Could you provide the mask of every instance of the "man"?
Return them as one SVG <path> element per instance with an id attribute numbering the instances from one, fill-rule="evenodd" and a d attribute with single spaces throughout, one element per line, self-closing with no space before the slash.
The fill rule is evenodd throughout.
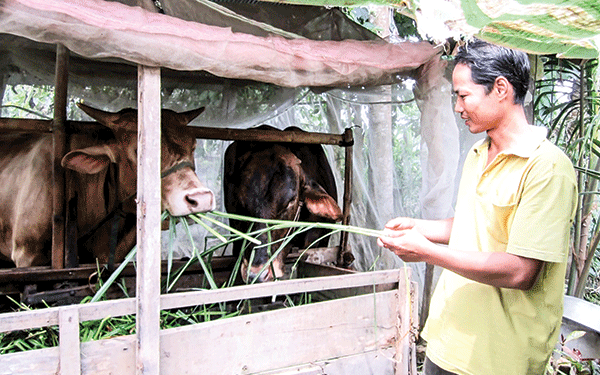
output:
<path id="1" fill-rule="evenodd" d="M 487 137 L 472 147 L 466 159 L 460 184 L 454 218 L 436 221 L 396 218 L 387 223 L 378 244 L 391 250 L 406 262 L 426 262 L 444 268 L 432 297 L 429 315 L 422 334 L 427 342 L 425 374 L 516 375 L 541 375 L 557 340 L 561 323 L 564 285 L 570 230 L 576 208 L 577 194 L 574 170 L 571 163 L 564 153 L 546 139 L 546 129 L 528 125 L 523 106 L 529 80 L 529 62 L 526 54 L 475 40 L 461 47 L 455 58 L 456 64 L 453 73 L 453 87 L 457 97 L 455 111 L 460 113 L 471 133 L 487 133 Z"/>

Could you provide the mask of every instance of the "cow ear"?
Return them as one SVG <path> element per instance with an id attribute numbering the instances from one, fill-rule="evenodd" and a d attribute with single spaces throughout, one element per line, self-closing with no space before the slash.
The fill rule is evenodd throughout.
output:
<path id="1" fill-rule="evenodd" d="M 337 222 L 341 220 L 343 215 L 340 208 L 334 199 L 319 185 L 315 183 L 308 183 L 305 188 L 304 197 L 304 201 L 307 208 L 313 215 L 333 220 Z"/>
<path id="2" fill-rule="evenodd" d="M 176 113 L 176 116 L 179 121 L 182 125 L 186 125 L 188 124 L 198 116 L 205 111 L 205 107 L 201 107 L 197 109 L 184 112 Z"/>
<path id="3" fill-rule="evenodd" d="M 61 165 L 65 168 L 71 169 L 82 174 L 96 174 L 107 168 L 111 163 L 115 163 L 118 161 L 115 151 L 108 145 L 101 145 L 99 146 L 94 146 L 82 149 L 74 150 L 66 154 L 61 161 Z"/>

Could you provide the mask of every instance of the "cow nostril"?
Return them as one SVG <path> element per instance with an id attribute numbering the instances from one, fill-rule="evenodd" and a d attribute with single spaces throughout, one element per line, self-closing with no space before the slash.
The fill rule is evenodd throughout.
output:
<path id="1" fill-rule="evenodd" d="M 192 207 L 197 207 L 199 203 L 198 202 L 198 201 L 189 195 L 186 195 L 185 198 L 186 203 Z"/>
<path id="2" fill-rule="evenodd" d="M 214 209 L 214 196 L 211 190 L 198 190 L 187 194 L 182 198 L 188 208 L 193 211 L 205 212 L 210 211 Z"/>

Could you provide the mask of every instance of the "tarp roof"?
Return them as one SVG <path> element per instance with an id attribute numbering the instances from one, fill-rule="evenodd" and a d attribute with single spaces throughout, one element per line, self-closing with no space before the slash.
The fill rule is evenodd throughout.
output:
<path id="1" fill-rule="evenodd" d="M 130 4 L 137 0 L 104 1 L 100 0 L 5 0 L 0 3 L 0 33 L 5 33 L 1 47 L 10 64 L 18 65 L 17 60 L 24 64 L 37 65 L 39 70 L 46 66 L 36 50 L 45 50 L 46 56 L 53 44 L 62 43 L 78 57 L 104 61 L 158 66 L 177 71 L 207 72 L 218 77 L 257 81 L 271 83 L 284 87 L 319 86 L 331 87 L 386 84 L 394 82 L 399 74 L 410 74 L 437 55 L 441 50 L 428 42 L 394 44 L 384 41 L 365 29 L 348 20 L 339 10 L 317 7 L 259 4 L 239 5 L 235 8 L 238 13 L 207 0 L 161 0 L 165 14 L 151 12 Z M 15 48 L 27 49 L 28 55 L 12 59 Z M 102 68 L 97 68 L 95 74 L 102 74 Z M 15 42 L 15 35 L 24 38 Z"/>

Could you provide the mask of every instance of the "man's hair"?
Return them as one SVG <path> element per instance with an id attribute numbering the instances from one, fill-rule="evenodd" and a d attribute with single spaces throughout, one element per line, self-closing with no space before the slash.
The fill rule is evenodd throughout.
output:
<path id="1" fill-rule="evenodd" d="M 497 77 L 503 76 L 510 82 L 514 89 L 514 103 L 523 105 L 529 84 L 530 70 L 530 66 L 528 57 L 526 53 L 495 45 L 486 42 L 478 39 L 475 39 L 461 46 L 454 59 L 457 64 L 463 64 L 471 67 L 471 78 L 477 84 L 485 86 L 486 94 L 490 93 Z"/>

